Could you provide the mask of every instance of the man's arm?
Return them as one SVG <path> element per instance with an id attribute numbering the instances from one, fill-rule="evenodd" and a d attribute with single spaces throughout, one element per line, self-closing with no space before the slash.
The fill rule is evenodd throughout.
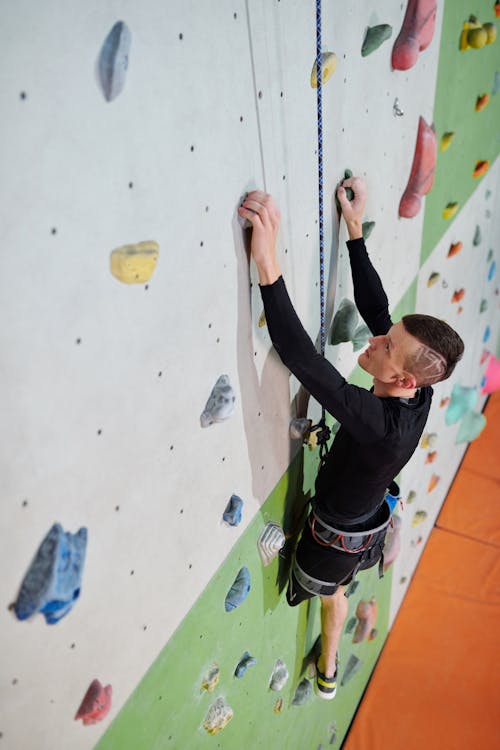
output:
<path id="1" fill-rule="evenodd" d="M 349 236 L 348 246 L 353 282 L 355 303 L 361 315 L 374 335 L 385 335 L 392 325 L 392 321 L 389 314 L 387 297 L 378 274 L 370 261 L 362 235 L 362 220 L 366 197 L 366 186 L 363 178 L 353 177 L 343 181 L 337 192 L 338 197 Z M 345 187 L 350 187 L 354 194 L 354 198 L 350 202 L 346 197 Z"/>

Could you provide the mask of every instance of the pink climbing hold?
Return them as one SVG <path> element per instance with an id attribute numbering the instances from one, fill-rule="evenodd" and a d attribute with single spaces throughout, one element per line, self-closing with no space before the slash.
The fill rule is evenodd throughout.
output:
<path id="1" fill-rule="evenodd" d="M 394 44 L 392 52 L 392 68 L 398 70 L 407 70 L 413 67 L 416 63 L 420 52 L 426 49 L 432 41 L 435 25 L 437 5 L 437 0 L 408 0 L 406 12 L 401 30 Z"/>
<path id="2" fill-rule="evenodd" d="M 359 643 L 368 638 L 370 633 L 374 627 L 377 615 L 377 604 L 373 595 L 369 601 L 365 601 L 361 600 L 358 604 L 356 610 L 356 615 L 359 621 L 353 636 L 353 643 Z"/>
<path id="3" fill-rule="evenodd" d="M 75 720 L 82 719 L 84 725 L 90 725 L 98 723 L 108 714 L 111 707 L 112 693 L 112 687 L 108 684 L 104 688 L 98 679 L 94 679 L 90 685 L 75 716 Z"/>
<path id="4" fill-rule="evenodd" d="M 493 355 L 490 355 L 484 377 L 484 382 L 481 391 L 482 395 L 490 394 L 500 389 L 500 360 Z"/>
<path id="5" fill-rule="evenodd" d="M 435 171 L 437 151 L 437 141 L 434 129 L 426 123 L 424 119 L 420 116 L 414 157 L 409 180 L 400 202 L 399 209 L 399 216 L 405 218 L 411 218 L 417 215 L 420 209 L 422 196 L 428 193 L 432 187 Z"/>

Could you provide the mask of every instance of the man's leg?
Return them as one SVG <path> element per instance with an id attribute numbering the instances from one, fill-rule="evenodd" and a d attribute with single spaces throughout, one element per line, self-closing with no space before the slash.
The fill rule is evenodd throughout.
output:
<path id="1" fill-rule="evenodd" d="M 329 677 L 333 677 L 336 667 L 336 655 L 343 626 L 348 610 L 348 601 L 344 594 L 345 590 L 345 586 L 339 586 L 335 594 L 329 597 L 321 597 L 321 645 L 322 649 L 321 654 L 318 660 L 318 668 L 325 675 Z"/>

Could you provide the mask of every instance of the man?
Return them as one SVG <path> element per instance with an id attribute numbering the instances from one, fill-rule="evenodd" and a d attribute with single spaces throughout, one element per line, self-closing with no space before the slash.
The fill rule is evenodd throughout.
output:
<path id="1" fill-rule="evenodd" d="M 274 346 L 284 363 L 318 402 L 342 424 L 318 474 L 312 511 L 297 547 L 287 594 L 288 603 L 293 606 L 315 595 L 321 596 L 321 652 L 316 663 L 316 693 L 329 700 L 336 695 L 337 649 L 347 610 L 346 588 L 358 570 L 373 566 L 381 558 L 385 531 L 390 515 L 385 497 L 386 490 L 414 452 L 424 428 L 432 400 L 432 384 L 449 377 L 463 353 L 463 342 L 455 331 L 443 321 L 424 315 L 409 315 L 393 325 L 389 315 L 387 298 L 378 275 L 370 262 L 362 236 L 362 221 L 367 188 L 361 178 L 353 177 L 343 181 L 337 192 L 349 236 L 348 247 L 357 308 L 374 336 L 357 361 L 374 378 L 371 391 L 347 383 L 334 366 L 318 353 L 295 313 L 279 269 L 275 248 L 280 218 L 279 212 L 271 196 L 259 191 L 249 193 L 238 212 L 252 223 L 251 252 L 257 267 L 267 323 Z M 349 202 L 345 190 L 349 186 L 355 197 Z"/>

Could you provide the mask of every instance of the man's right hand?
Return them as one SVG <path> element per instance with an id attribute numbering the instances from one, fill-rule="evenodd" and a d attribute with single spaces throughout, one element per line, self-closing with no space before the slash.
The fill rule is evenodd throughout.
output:
<path id="1" fill-rule="evenodd" d="M 337 195 L 347 227 L 350 239 L 356 239 L 362 237 L 362 222 L 366 198 L 366 183 L 364 179 L 360 177 L 352 177 L 344 180 L 337 190 Z M 354 194 L 353 200 L 349 201 L 347 197 L 345 188 L 350 187 Z"/>

